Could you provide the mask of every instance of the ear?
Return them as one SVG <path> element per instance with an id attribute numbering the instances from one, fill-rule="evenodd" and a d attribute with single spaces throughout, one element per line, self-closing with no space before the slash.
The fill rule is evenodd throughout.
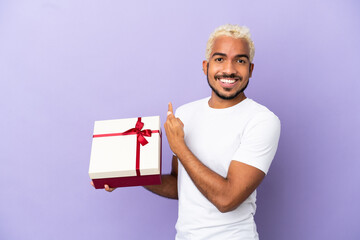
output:
<path id="1" fill-rule="evenodd" d="M 208 63 L 205 59 L 202 64 L 203 64 L 203 71 L 205 75 L 207 75 L 208 67 Z"/>
<path id="2" fill-rule="evenodd" d="M 252 73 L 254 68 L 254 64 L 252 62 L 249 67 L 249 78 L 252 77 Z"/>

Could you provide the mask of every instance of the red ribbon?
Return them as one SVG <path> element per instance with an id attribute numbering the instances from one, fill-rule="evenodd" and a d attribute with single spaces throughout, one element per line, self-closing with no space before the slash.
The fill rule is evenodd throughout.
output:
<path id="1" fill-rule="evenodd" d="M 141 117 L 138 117 L 138 121 L 136 123 L 135 128 L 132 128 L 122 133 L 101 134 L 93 135 L 93 138 L 100 137 L 120 136 L 125 135 L 131 135 L 136 134 L 137 136 L 136 157 L 136 172 L 137 176 L 140 176 L 140 144 L 143 146 L 149 143 L 148 142 L 145 138 L 146 137 L 151 137 L 152 133 L 160 133 L 159 130 L 149 130 L 151 129 L 140 130 L 143 128 L 144 124 L 145 123 L 141 122 Z"/>

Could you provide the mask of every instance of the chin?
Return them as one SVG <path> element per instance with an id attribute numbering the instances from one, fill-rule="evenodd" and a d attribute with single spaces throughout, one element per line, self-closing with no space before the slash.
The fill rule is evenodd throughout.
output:
<path id="1" fill-rule="evenodd" d="M 220 98 L 224 100 L 232 100 L 236 98 L 240 95 L 240 93 L 228 94 L 224 94 L 217 92 L 214 93 Z"/>

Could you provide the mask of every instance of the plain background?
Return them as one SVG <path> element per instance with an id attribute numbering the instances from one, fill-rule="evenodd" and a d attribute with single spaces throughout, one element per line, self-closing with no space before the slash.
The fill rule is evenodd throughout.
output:
<path id="1" fill-rule="evenodd" d="M 256 216 L 260 238 L 264 240 L 360 239 L 359 219 L 360 207 L 359 169 L 360 99 L 359 95 L 360 7 L 359 1 L 336 0 L 288 1 L 284 0 L 266 1 L 191 1 L 39 0 L 1 0 L 0 5 L 0 162 L 0 240 L 96 239 L 174 239 L 177 214 L 177 201 L 158 197 L 139 187 L 119 189 L 112 193 L 93 189 L 89 183 L 88 169 L 94 120 L 160 115 L 164 124 L 169 100 L 173 102 L 175 108 L 185 103 L 209 96 L 210 92 L 202 68 L 207 38 L 217 26 L 227 23 L 245 25 L 250 28 L 256 48 L 254 73 L 246 92 L 247 96 L 265 105 L 280 117 L 282 124 L 282 132 L 278 151 L 268 174 L 258 191 L 258 210 Z M 163 142 L 163 172 L 169 172 L 171 155 L 165 136 Z"/>

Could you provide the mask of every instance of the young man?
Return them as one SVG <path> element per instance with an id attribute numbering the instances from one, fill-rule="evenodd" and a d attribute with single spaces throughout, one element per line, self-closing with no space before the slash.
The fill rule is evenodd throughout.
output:
<path id="1" fill-rule="evenodd" d="M 277 148 L 280 132 L 280 121 L 274 114 L 265 107 L 246 97 L 244 93 L 254 68 L 253 60 L 254 54 L 254 45 L 247 28 L 234 25 L 225 25 L 217 28 L 211 35 L 207 43 L 206 58 L 203 62 L 203 69 L 212 92 L 211 97 L 199 100 L 179 107 L 174 115 L 171 103 L 169 103 L 168 116 L 164 126 L 170 147 L 174 154 L 171 174 L 162 176 L 162 184 L 157 186 L 146 186 L 148 190 L 165 197 L 179 199 L 179 212 L 176 227 L 177 232 L 176 239 L 228 240 L 233 239 L 258 239 L 258 235 L 253 217 L 256 209 L 256 189 L 264 178 L 274 157 Z M 106 190 L 113 191 L 106 185 Z"/>

